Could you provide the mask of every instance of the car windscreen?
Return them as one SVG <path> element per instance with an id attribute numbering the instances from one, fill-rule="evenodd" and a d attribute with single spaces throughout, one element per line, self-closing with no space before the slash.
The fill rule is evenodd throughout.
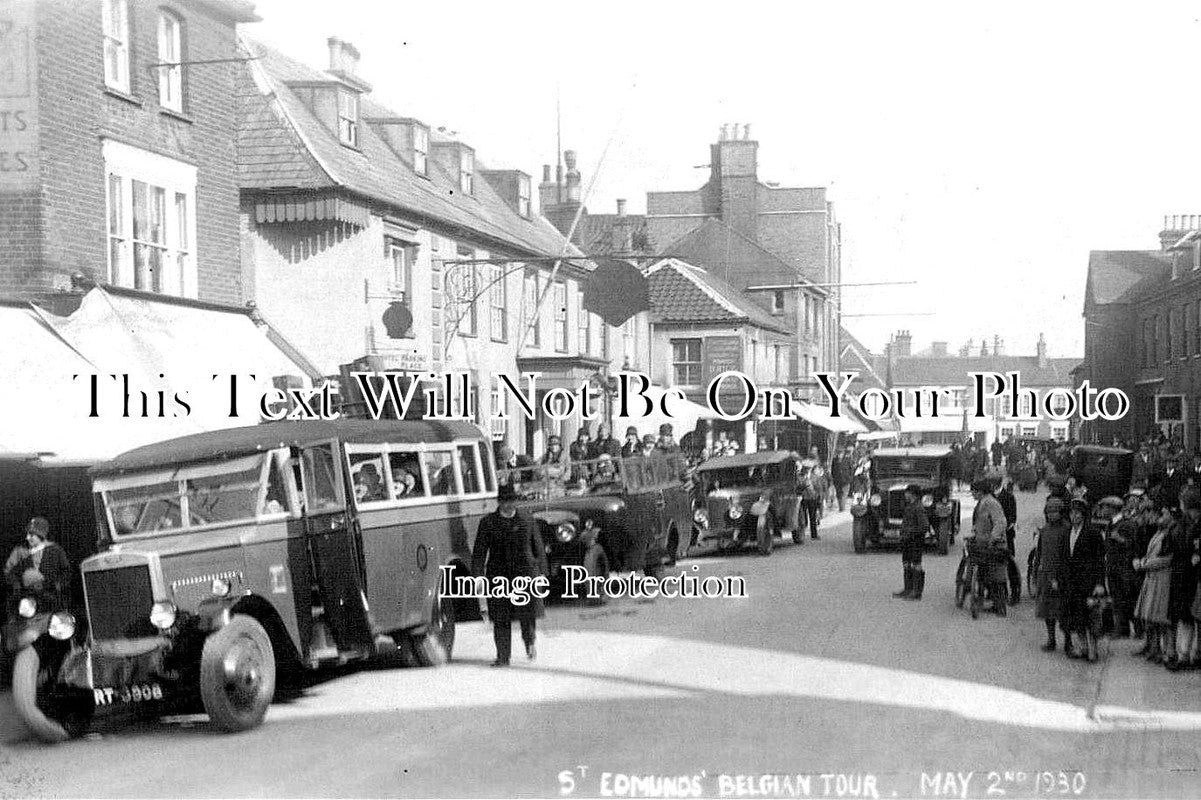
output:
<path id="1" fill-rule="evenodd" d="M 214 464 L 189 466 L 175 470 L 115 477 L 97 481 L 96 488 L 101 494 L 116 537 L 187 530 L 225 523 L 255 519 L 260 513 L 268 513 L 264 469 L 269 455 L 257 454 Z"/>

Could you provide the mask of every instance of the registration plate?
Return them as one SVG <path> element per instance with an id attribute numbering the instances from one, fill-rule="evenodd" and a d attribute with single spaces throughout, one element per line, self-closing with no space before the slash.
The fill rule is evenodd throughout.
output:
<path id="1" fill-rule="evenodd" d="M 117 687 L 97 687 L 93 689 L 95 706 L 111 706 L 125 704 L 159 701 L 164 700 L 164 695 L 161 685 L 157 683 L 144 683 Z"/>

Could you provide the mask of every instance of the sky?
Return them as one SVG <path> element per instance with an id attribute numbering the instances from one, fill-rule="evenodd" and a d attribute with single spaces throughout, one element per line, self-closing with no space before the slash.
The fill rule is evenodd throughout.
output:
<path id="1" fill-rule="evenodd" d="M 362 53 L 358 74 L 373 85 L 373 97 L 397 111 L 457 133 L 489 168 L 520 168 L 539 181 L 543 164 L 555 162 L 557 108 L 564 148 L 577 150 L 590 212 L 610 214 L 624 197 L 630 213 L 644 212 L 646 191 L 697 189 L 707 178 L 708 149 L 724 123 L 750 123 L 759 147 L 759 178 L 786 186 L 828 186 L 842 230 L 844 283 L 917 281 L 916 285 L 842 286 L 843 313 L 845 326 L 876 353 L 896 329 L 910 330 L 916 351 L 934 340 L 960 344 L 1000 335 L 1009 354 L 1033 354 L 1041 332 L 1053 358 L 1083 355 L 1082 303 L 1090 249 L 1158 249 L 1164 214 L 1201 214 L 1201 158 L 1197 158 L 1200 7 L 1196 4 L 899 3 L 627 2 L 495 2 L 417 3 L 362 0 L 255 0 L 262 22 L 243 26 L 244 32 L 320 69 L 328 65 L 327 37 L 351 41 Z"/>

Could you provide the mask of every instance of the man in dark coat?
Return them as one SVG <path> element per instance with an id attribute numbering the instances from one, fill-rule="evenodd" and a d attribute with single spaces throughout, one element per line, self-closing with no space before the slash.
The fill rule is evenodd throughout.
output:
<path id="1" fill-rule="evenodd" d="M 47 596 L 51 605 L 65 605 L 72 575 L 70 562 L 64 550 L 49 539 L 50 529 L 48 521 L 42 517 L 35 517 L 27 524 L 24 543 L 14 548 L 7 559 L 4 572 L 10 590 L 9 599 L 19 599 L 25 592 L 34 592 Z"/>
<path id="2" fill-rule="evenodd" d="M 1173 533 L 1167 544 L 1171 557 L 1171 571 L 1167 614 L 1170 626 L 1167 638 L 1170 645 L 1166 650 L 1169 656 L 1164 663 L 1168 669 L 1174 671 L 1191 668 L 1191 651 L 1193 647 L 1194 621 L 1192 610 L 1193 602 L 1197 588 L 1197 565 L 1192 562 L 1198 551 L 1198 538 L 1201 534 L 1201 493 L 1194 487 L 1188 487 L 1180 493 L 1179 504 L 1183 514 L 1182 523 Z"/>
<path id="3" fill-rule="evenodd" d="M 1130 627 L 1133 620 L 1133 612 L 1138 593 L 1138 576 L 1132 565 L 1134 560 L 1141 557 L 1136 553 L 1140 531 L 1140 494 L 1128 493 L 1125 499 L 1121 515 L 1116 524 L 1109 527 L 1106 545 L 1106 580 L 1113 605 L 1114 631 L 1115 638 L 1124 638 L 1130 635 Z"/>
<path id="4" fill-rule="evenodd" d="M 622 458 L 627 458 L 639 455 L 641 451 L 641 441 L 637 427 L 631 426 L 626 429 L 625 441 L 622 446 L 620 454 Z"/>
<path id="5" fill-rule="evenodd" d="M 845 503 L 851 476 L 851 462 L 849 450 L 844 449 L 836 453 L 831 461 L 830 472 L 831 481 L 835 489 L 839 511 L 845 510 Z"/>
<path id="6" fill-rule="evenodd" d="M 1171 455 L 1166 459 L 1164 472 L 1158 482 L 1157 491 L 1159 504 L 1163 507 L 1175 509 L 1178 505 L 1181 490 L 1186 484 L 1187 476 L 1185 472 L 1180 469 L 1179 456 Z"/>
<path id="7" fill-rule="evenodd" d="M 1036 616 L 1044 620 L 1048 639 L 1042 648 L 1044 652 L 1054 652 L 1057 646 L 1055 628 L 1061 617 L 1061 596 L 1062 588 L 1060 584 L 1069 531 L 1069 526 L 1063 515 L 1066 503 L 1058 497 L 1048 497 L 1044 509 L 1045 525 L 1039 529 L 1036 554 L 1032 565 L 1036 568 L 1035 591 L 1037 595 Z M 1071 651 L 1071 635 L 1065 626 L 1065 650 Z"/>
<path id="8" fill-rule="evenodd" d="M 912 600 L 921 600 L 924 587 L 924 571 L 922 567 L 922 561 L 925 538 L 930 528 L 930 524 L 926 509 L 921 502 L 923 492 L 920 486 L 911 483 L 905 490 L 906 505 L 903 512 L 901 531 L 901 549 L 904 578 L 904 587 L 901 591 L 893 593 L 894 597 Z"/>
<path id="9" fill-rule="evenodd" d="M 597 430 L 597 437 L 591 442 L 590 458 L 595 459 L 599 458 L 603 455 L 608 455 L 612 458 L 620 458 L 622 454 L 622 444 L 611 435 L 610 426 L 606 423 L 600 423 Z"/>
<path id="10" fill-rule="evenodd" d="M 1104 543 L 1099 530 L 1088 524 L 1089 508 L 1086 502 L 1080 499 L 1074 499 L 1069 506 L 1071 525 L 1059 583 L 1061 587 L 1065 629 L 1087 643 L 1084 652 L 1065 646 L 1068 657 L 1096 659 L 1096 645 L 1093 632 L 1090 627 L 1088 601 L 1091 596 L 1104 596 Z"/>
<path id="11" fill-rule="evenodd" d="M 484 575 L 491 585 L 492 578 L 502 577 L 509 582 L 516 578 L 534 579 L 548 574 L 545 552 L 534 519 L 517 509 L 518 496 L 512 485 L 500 485 L 497 510 L 480 520 L 473 552 L 472 571 L 475 576 Z M 544 615 L 542 600 L 532 596 L 527 603 L 520 604 L 507 597 L 487 597 L 488 614 L 493 624 L 497 656 L 492 666 L 509 666 L 511 651 L 511 622 L 515 617 L 519 622 L 527 655 L 532 661 L 536 656 L 536 619 Z"/>
<path id="12" fill-rule="evenodd" d="M 1013 490 L 1013 480 L 1006 479 L 1002 490 L 997 495 L 997 499 L 1001 506 L 1005 516 L 1007 524 L 1006 533 L 1007 545 L 1010 555 L 1007 567 L 1007 571 L 1009 582 L 1009 594 L 1008 598 L 1011 605 L 1016 605 L 1021 600 L 1021 575 L 1015 558 L 1016 552 L 1015 541 L 1016 537 L 1017 503 Z"/>

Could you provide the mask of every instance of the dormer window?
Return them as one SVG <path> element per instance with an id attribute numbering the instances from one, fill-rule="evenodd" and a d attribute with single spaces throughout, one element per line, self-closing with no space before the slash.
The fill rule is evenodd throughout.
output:
<path id="1" fill-rule="evenodd" d="M 785 308 L 785 292 L 782 290 L 774 290 L 772 297 L 772 314 L 780 314 L 784 312 Z"/>
<path id="2" fill-rule="evenodd" d="M 344 145 L 358 148 L 359 99 L 357 94 L 347 91 L 338 91 L 338 125 L 339 141 Z"/>
<path id="3" fill-rule="evenodd" d="M 462 192 L 466 194 L 474 194 L 474 154 L 468 150 L 461 150 L 460 155 L 460 187 Z"/>
<path id="4" fill-rule="evenodd" d="M 531 199 L 531 182 L 529 177 L 524 175 L 518 175 L 518 213 L 525 218 L 529 218 L 531 211 L 530 207 Z"/>
<path id="5" fill-rule="evenodd" d="M 413 125 L 413 162 L 415 172 L 421 175 L 428 175 L 428 166 L 429 134 L 427 129 L 419 125 Z"/>

